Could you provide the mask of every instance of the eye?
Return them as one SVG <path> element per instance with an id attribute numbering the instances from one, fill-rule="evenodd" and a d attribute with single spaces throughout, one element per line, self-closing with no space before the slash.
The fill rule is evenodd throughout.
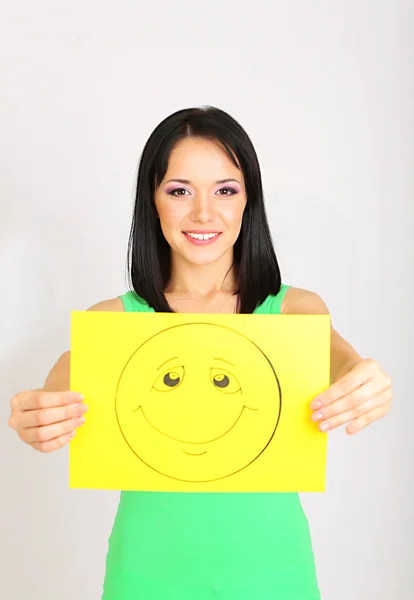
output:
<path id="1" fill-rule="evenodd" d="M 183 197 L 188 190 L 187 190 L 184 188 L 177 188 L 173 190 L 167 193 L 169 195 L 177 197 Z M 184 194 L 182 193 L 180 192 L 184 192 Z M 179 192 L 181 193 L 178 193 Z"/>
<path id="2" fill-rule="evenodd" d="M 240 384 L 234 375 L 222 369 L 216 368 L 211 368 L 211 381 L 217 390 L 227 394 L 233 394 L 241 390 Z"/>
<path id="3" fill-rule="evenodd" d="M 184 368 L 180 366 L 181 367 L 175 367 L 165 372 L 157 378 L 153 385 L 153 389 L 162 392 L 167 392 L 177 388 L 181 383 L 183 379 L 184 375 Z"/>
<path id="4" fill-rule="evenodd" d="M 237 193 L 237 190 L 233 189 L 235 188 L 226 187 L 221 189 L 217 191 L 220 192 L 224 192 L 222 191 L 230 192 L 230 195 L 229 193 L 223 194 L 218 194 L 225 197 L 228 196 L 233 195 Z"/>

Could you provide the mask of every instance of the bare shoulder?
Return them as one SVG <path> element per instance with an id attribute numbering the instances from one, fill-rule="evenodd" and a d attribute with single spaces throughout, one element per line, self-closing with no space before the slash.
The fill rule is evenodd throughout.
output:
<path id="1" fill-rule="evenodd" d="M 122 301 L 120 297 L 116 297 L 111 299 L 105 300 L 98 303 L 87 309 L 89 311 L 97 311 L 118 312 L 124 312 L 124 306 Z"/>
<path id="2" fill-rule="evenodd" d="M 281 314 L 330 314 L 328 308 L 322 298 L 316 293 L 305 289 L 293 287 L 289 287 L 283 299 L 281 307 Z"/>

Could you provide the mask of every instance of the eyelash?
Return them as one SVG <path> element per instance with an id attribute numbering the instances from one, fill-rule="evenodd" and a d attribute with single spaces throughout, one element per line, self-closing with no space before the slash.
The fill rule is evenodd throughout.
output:
<path id="1" fill-rule="evenodd" d="M 219 191 L 228 190 L 233 193 L 229 194 L 225 194 L 225 195 L 220 194 L 220 196 L 224 197 L 228 197 L 237 193 L 237 190 L 233 189 L 235 188 L 228 187 L 224 187 L 217 191 Z M 185 190 L 186 192 L 185 188 L 176 188 L 167 194 L 175 197 L 182 197 L 185 195 L 177 195 L 174 193 L 178 191 Z"/>

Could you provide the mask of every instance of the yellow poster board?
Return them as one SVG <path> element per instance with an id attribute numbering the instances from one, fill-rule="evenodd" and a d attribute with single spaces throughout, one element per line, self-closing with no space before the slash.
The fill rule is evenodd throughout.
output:
<path id="1" fill-rule="evenodd" d="M 327 434 L 319 431 L 317 424 L 311 421 L 310 401 L 329 386 L 331 321 L 329 315 L 209 315 L 76 311 L 71 314 L 71 390 L 83 393 L 87 407 L 86 421 L 70 444 L 70 487 L 154 491 L 224 492 L 275 491 L 324 491 L 325 483 Z"/>

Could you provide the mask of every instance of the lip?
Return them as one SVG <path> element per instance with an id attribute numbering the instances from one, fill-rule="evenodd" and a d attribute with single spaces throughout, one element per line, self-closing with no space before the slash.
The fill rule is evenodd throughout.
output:
<path id="1" fill-rule="evenodd" d="M 186 230 L 182 232 L 184 233 L 203 234 L 216 234 L 221 233 L 220 231 L 216 230 L 204 230 L 193 229 L 189 230 Z"/>
<path id="2" fill-rule="evenodd" d="M 211 244 L 218 240 L 222 232 L 210 230 L 187 230 L 182 232 L 185 238 L 192 244 L 202 246 Z M 187 233 L 200 234 L 218 234 L 214 237 L 206 240 L 201 240 L 190 237 Z"/>

